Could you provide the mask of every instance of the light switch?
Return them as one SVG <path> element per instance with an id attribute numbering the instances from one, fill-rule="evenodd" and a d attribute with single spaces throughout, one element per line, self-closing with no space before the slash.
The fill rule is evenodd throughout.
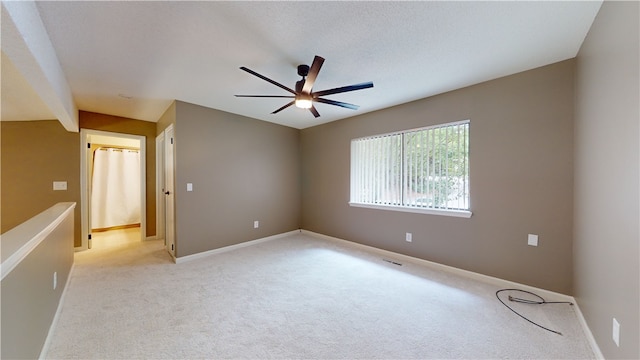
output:
<path id="1" fill-rule="evenodd" d="M 189 192 L 193 191 L 193 184 L 191 183 L 187 183 L 187 191 Z"/>
<path id="2" fill-rule="evenodd" d="M 67 190 L 67 182 L 65 181 L 54 181 L 53 184 L 53 190 L 57 191 L 60 190 Z"/>
<path id="3" fill-rule="evenodd" d="M 532 234 L 528 234 L 528 245 L 533 246 L 538 246 L 538 235 Z"/>
<path id="4" fill-rule="evenodd" d="M 619 347 L 620 339 L 620 325 L 616 319 L 617 318 L 613 318 L 613 334 L 612 332 L 613 339 L 616 345 Z"/>

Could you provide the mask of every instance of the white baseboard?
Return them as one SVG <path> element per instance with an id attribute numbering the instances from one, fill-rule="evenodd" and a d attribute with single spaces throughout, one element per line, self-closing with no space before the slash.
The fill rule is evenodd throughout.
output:
<path id="1" fill-rule="evenodd" d="M 503 287 L 517 288 L 541 294 L 553 301 L 567 301 L 572 302 L 580 324 L 597 359 L 605 359 L 599 348 L 587 323 L 574 297 L 567 295 L 511 281 L 490 276 L 430 261 L 393 252 L 314 232 L 301 229 L 224 247 L 186 256 L 174 258 L 175 263 L 178 264 L 245 247 L 273 240 L 300 233 L 352 247 L 358 248 L 377 253 L 383 256 L 405 261 L 450 273 Z M 64 299 L 71 275 L 74 269 L 75 263 L 71 269 L 55 315 L 40 355 L 40 359 L 44 358 L 48 350 L 52 331 L 55 327 Z"/>
<path id="2" fill-rule="evenodd" d="M 559 293 L 515 282 L 470 271 L 414 257 L 385 250 L 318 233 L 306 230 L 301 230 L 302 233 L 319 238 L 339 243 L 348 246 L 363 249 L 377 253 L 383 256 L 401 260 L 428 267 L 434 269 L 455 274 L 461 276 L 496 285 L 506 288 L 517 288 L 533 292 L 538 294 L 542 294 L 547 298 L 553 301 L 568 301 L 572 303 L 579 321 L 595 356 L 599 360 L 604 358 L 582 313 L 574 297 L 569 295 Z"/>
<path id="3" fill-rule="evenodd" d="M 159 240 L 158 239 L 156 235 L 152 236 L 147 236 L 145 239 L 145 241 Z"/>
<path id="4" fill-rule="evenodd" d="M 574 302 L 575 310 L 582 328 L 594 354 L 597 360 L 605 360 L 605 358 L 598 346 L 596 341 L 580 309 L 580 308 L 576 302 Z"/>
<path id="5" fill-rule="evenodd" d="M 52 335 L 55 328 L 56 328 L 59 317 L 62 310 L 63 305 L 69 284 L 71 279 L 71 275 L 75 268 L 75 263 L 73 263 L 69 272 L 61 295 L 59 301 L 54 317 L 50 326 L 38 359 L 45 359 L 47 353 L 49 349 Z"/>
<path id="6" fill-rule="evenodd" d="M 203 252 L 185 256 L 175 258 L 175 263 L 178 264 L 210 256 L 216 254 L 222 253 L 241 248 L 276 239 L 285 237 L 293 234 L 300 233 L 301 230 L 295 230 L 288 232 L 279 234 L 263 238 L 253 240 L 237 244 L 224 247 Z"/>
<path id="7" fill-rule="evenodd" d="M 438 270 L 456 274 L 461 276 L 504 287 L 518 287 L 524 290 L 537 292 L 555 301 L 568 301 L 574 303 L 574 298 L 571 296 L 510 281 L 474 272 L 414 257 L 353 242 L 346 240 L 304 230 L 302 230 L 303 233 L 320 238 L 336 242 L 349 246 L 367 250 L 381 254 L 381 255 L 424 266 Z"/>

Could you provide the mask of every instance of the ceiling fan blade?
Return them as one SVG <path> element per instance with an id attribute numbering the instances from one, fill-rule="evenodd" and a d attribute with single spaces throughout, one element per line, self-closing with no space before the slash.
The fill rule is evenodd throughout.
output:
<path id="1" fill-rule="evenodd" d="M 321 57 L 316 55 L 311 66 L 302 89 L 302 93 L 309 94 L 312 89 L 318 74 L 322 66 L 325 59 Z"/>
<path id="2" fill-rule="evenodd" d="M 356 110 L 360 107 L 357 105 L 351 104 L 332 100 L 328 99 L 318 98 L 314 98 L 314 102 L 315 101 L 327 104 L 334 105 L 354 110 Z"/>
<path id="3" fill-rule="evenodd" d="M 271 113 L 271 114 L 275 114 L 291 106 L 295 103 L 295 100 L 290 102 L 278 109 Z"/>
<path id="4" fill-rule="evenodd" d="M 329 95 L 346 92 L 359 90 L 373 87 L 373 82 L 366 82 L 364 83 L 356 84 L 342 87 L 325 90 L 320 91 L 312 93 L 312 95 L 314 98 L 316 97 Z"/>
<path id="5" fill-rule="evenodd" d="M 316 118 L 320 117 L 320 115 L 314 106 L 312 105 L 309 109 L 310 111 L 314 116 Z"/>
<path id="6" fill-rule="evenodd" d="M 295 98 L 295 96 L 279 95 L 233 95 L 236 97 L 244 97 L 263 98 Z"/>
<path id="7" fill-rule="evenodd" d="M 296 94 L 296 92 L 288 87 L 268 78 L 264 76 L 245 67 L 240 67 L 240 69 L 260 78 L 287 91 L 291 93 Z"/>

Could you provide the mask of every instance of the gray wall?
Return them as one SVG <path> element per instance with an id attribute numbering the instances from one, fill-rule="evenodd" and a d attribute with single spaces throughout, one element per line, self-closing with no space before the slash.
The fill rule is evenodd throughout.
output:
<path id="1" fill-rule="evenodd" d="M 176 250 L 179 257 L 299 229 L 301 208 L 299 130 L 199 106 L 177 101 L 175 118 L 176 214 Z M 193 192 L 186 192 L 186 183 L 193 183 Z M 254 219 L 261 223 L 257 230 L 253 227 Z"/>
<path id="2" fill-rule="evenodd" d="M 302 227 L 308 230 L 477 272 L 568 294 L 572 293 L 573 115 L 574 61 L 570 60 L 391 108 L 302 130 Z M 470 119 L 470 188 L 473 216 L 469 219 L 349 207 L 350 140 L 358 137 L 455 121 Z M 527 246 L 527 233 L 539 234 L 539 247 Z M 404 242 L 405 232 L 413 232 L 413 243 Z"/>
<path id="3" fill-rule="evenodd" d="M 639 191 L 640 183 L 639 170 L 640 162 L 639 121 L 640 117 L 639 62 L 639 2 L 611 2 L 605 1 L 577 56 L 576 78 L 575 211 L 574 269 L 575 297 L 606 359 L 640 359 L 640 306 Z M 619 349 L 612 340 L 612 320 L 615 316 L 621 327 Z"/>
<path id="4" fill-rule="evenodd" d="M 72 266 L 74 257 L 74 220 L 72 215 L 65 218 L 59 226 L 48 236 L 3 279 L 1 285 L 2 300 L 1 305 L 1 359 L 38 359 L 55 314 Z M 53 289 L 53 272 L 57 272 L 57 288 Z"/>

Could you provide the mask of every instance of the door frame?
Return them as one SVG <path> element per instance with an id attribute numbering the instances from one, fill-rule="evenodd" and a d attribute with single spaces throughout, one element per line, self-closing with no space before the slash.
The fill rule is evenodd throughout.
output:
<path id="1" fill-rule="evenodd" d="M 165 176 L 164 172 L 165 166 L 165 133 L 163 130 L 156 138 L 156 213 L 156 239 L 162 239 L 166 247 L 165 228 Z"/>
<path id="2" fill-rule="evenodd" d="M 89 139 L 91 135 L 96 135 L 119 138 L 134 139 L 140 142 L 140 190 L 140 205 L 141 213 L 140 240 L 146 240 L 146 142 L 146 136 L 103 131 L 82 128 L 80 131 L 81 152 L 80 157 L 80 175 L 81 197 L 81 247 L 75 247 L 76 252 L 89 249 L 90 221 L 90 202 L 89 185 L 91 178 L 90 169 L 88 165 L 88 149 L 90 145 Z"/>

